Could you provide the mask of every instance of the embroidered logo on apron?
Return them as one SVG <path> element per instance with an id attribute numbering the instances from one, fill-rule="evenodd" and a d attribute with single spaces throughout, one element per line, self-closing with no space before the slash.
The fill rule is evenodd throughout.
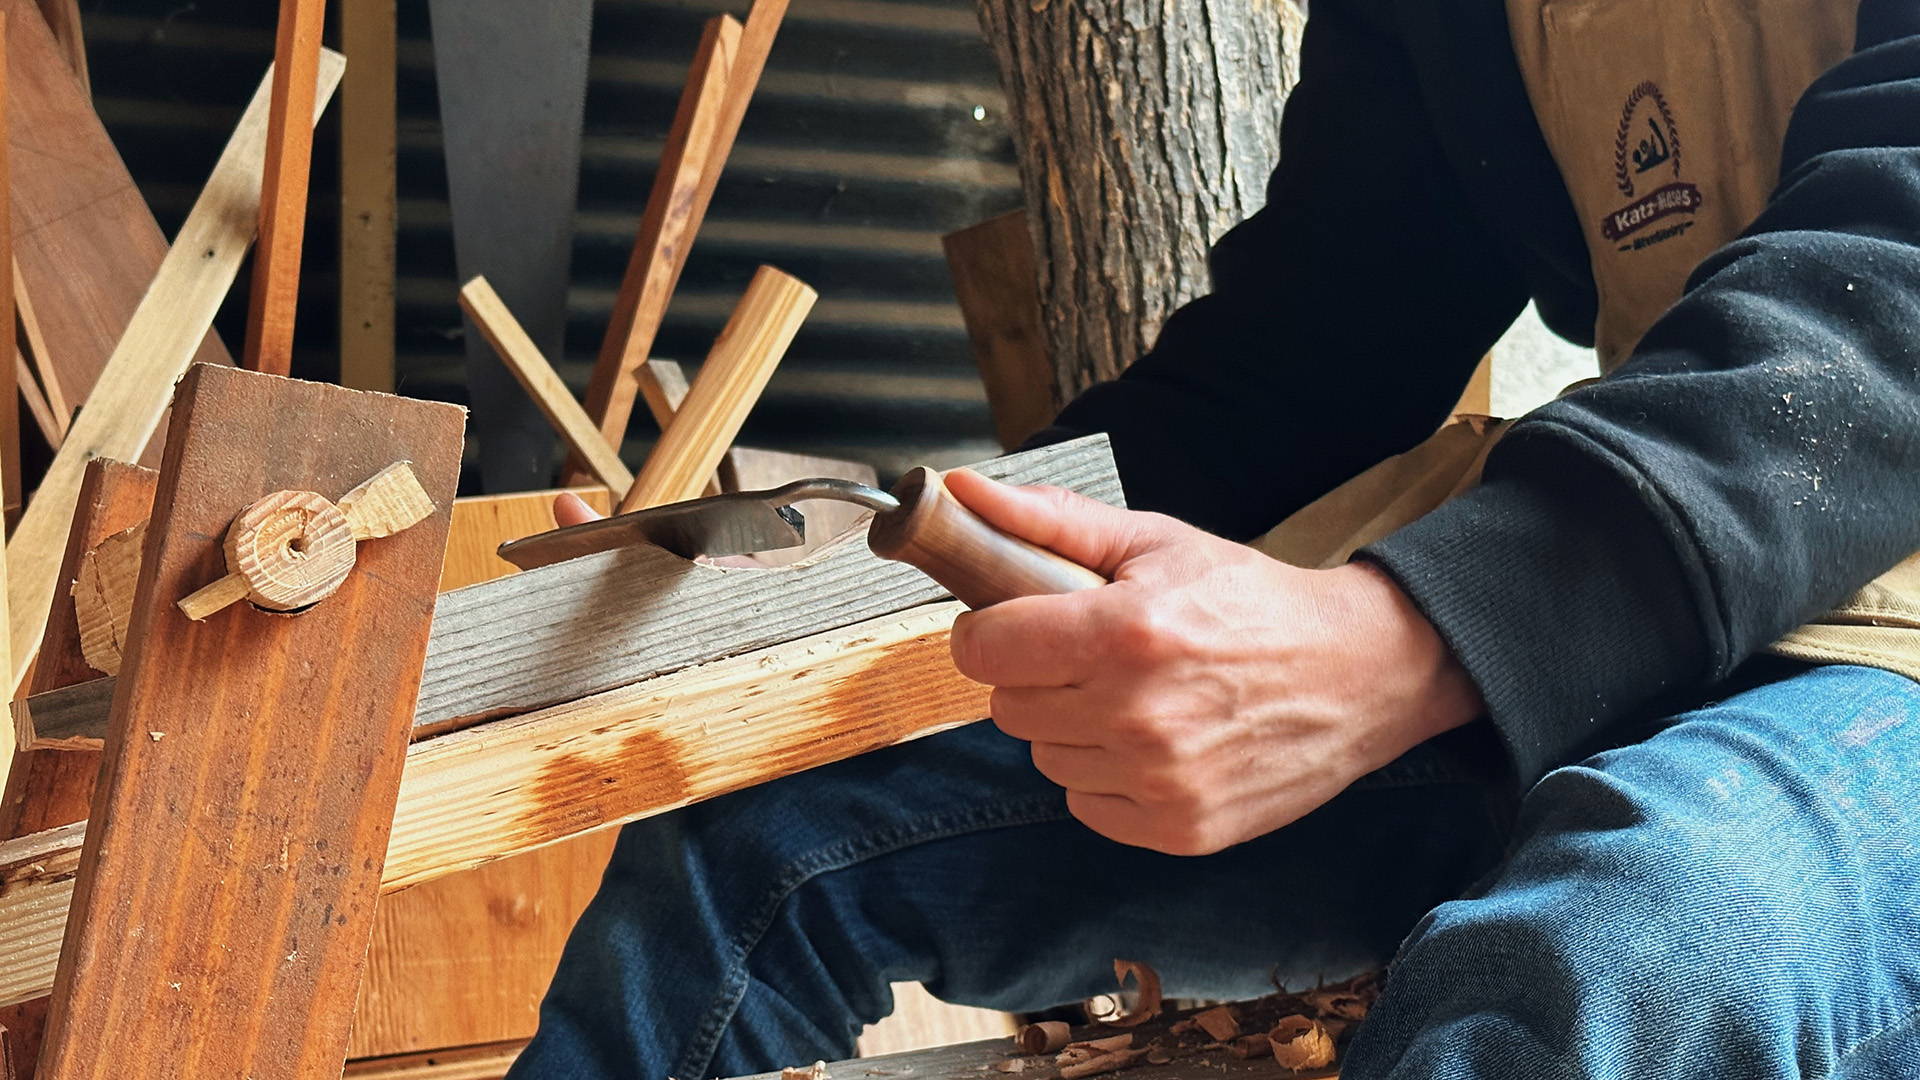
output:
<path id="1" fill-rule="evenodd" d="M 1682 234 L 1695 223 L 1690 217 L 1700 209 L 1705 199 L 1696 185 L 1681 180 L 1682 148 L 1678 127 L 1660 85 L 1647 79 L 1633 88 L 1622 108 L 1614 148 L 1615 183 L 1621 194 L 1633 201 L 1607 214 L 1600 223 L 1603 236 L 1619 245 L 1619 251 L 1639 250 Z M 1689 219 L 1666 224 L 1646 234 L 1640 231 L 1674 215 L 1689 215 Z M 1635 198 L 1644 185 L 1669 181 Z"/>

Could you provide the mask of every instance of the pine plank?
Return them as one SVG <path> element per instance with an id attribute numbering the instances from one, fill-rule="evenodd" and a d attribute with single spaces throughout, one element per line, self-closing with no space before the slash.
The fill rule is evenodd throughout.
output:
<path id="1" fill-rule="evenodd" d="M 176 380 L 197 350 L 251 243 L 259 210 L 270 82 L 263 81 L 171 248 L 167 250 L 132 316 L 15 532 L 11 547 L 17 556 L 9 583 L 10 630 L 16 687 L 37 650 L 55 590 L 58 566 L 72 519 L 85 462 L 92 456 L 137 460 L 163 416 Z M 337 53 L 323 53 L 315 97 L 316 118 L 340 78 L 343 62 Z M 47 170 L 51 164 L 33 160 L 17 138 L 14 147 L 20 172 Z M 37 123 L 26 112 L 24 75 L 15 79 L 19 127 Z M 15 33 L 8 52 L 16 75 L 23 71 L 18 43 L 31 35 Z M 24 268 L 36 246 L 15 238 Z M 10 13 L 28 0 L 2 0 Z M 15 209 L 24 205 L 16 183 Z M 91 262 L 85 272 L 71 275 L 84 278 L 94 272 Z M 101 263 L 113 263 L 118 256 L 100 256 Z M 37 300 L 48 295 L 36 287 Z"/>
<path id="2" fill-rule="evenodd" d="M 45 1080 L 103 1076 L 292 1078 L 335 1073 L 342 1066 L 406 744 L 410 701 L 417 685 L 457 474 L 465 416 L 457 408 L 200 364 L 183 379 L 159 484 L 94 810 L 78 865 L 70 928 L 58 965 L 40 1076 Z M 355 570 L 332 596 L 295 616 L 276 615 L 241 604 L 203 622 L 187 621 L 169 601 L 221 573 L 226 526 L 249 504 L 277 490 L 309 490 L 335 500 L 395 461 L 408 461 L 440 511 L 410 530 L 360 545 Z"/>
<path id="3" fill-rule="evenodd" d="M 574 839 L 383 897 L 377 907 L 367 970 L 360 988 L 349 1058 L 365 1058 L 433 1051 L 408 1060 L 350 1066 L 348 1075 L 453 1076 L 453 1063 L 470 1059 L 439 1049 L 515 1040 L 512 1051 L 534 1034 L 538 1009 L 570 929 L 597 888 L 615 837 L 610 831 Z M 552 527 L 552 491 L 456 499 L 440 584 L 443 591 L 518 571 L 493 553 L 499 543 Z M 575 492 L 602 513 L 610 506 L 606 488 L 580 488 Z"/>
<path id="4" fill-rule="evenodd" d="M 879 559 L 855 536 L 796 565 L 774 569 L 725 568 L 689 561 L 644 545 L 592 555 L 448 592 L 440 596 L 415 719 L 416 738 L 575 699 L 710 660 L 799 638 L 940 599 L 947 592 L 909 565 Z M 1110 503 L 1123 503 L 1107 437 L 1097 435 L 977 463 L 976 471 L 1011 483 L 1059 485 Z M 100 732 L 114 684 L 104 678 L 15 703 L 43 736 L 54 727 L 76 738 Z"/>
<path id="5" fill-rule="evenodd" d="M 39 390 L 49 416 L 41 423 L 50 447 L 57 450 L 70 426 L 72 411 L 57 367 L 51 360 L 49 346 L 24 280 L 16 254 L 12 261 L 14 302 L 17 314 L 16 356 L 24 345 L 25 358 L 32 364 L 32 374 L 19 376 L 23 385 L 37 379 Z M 16 371 L 23 370 L 23 365 L 16 363 Z M 206 362 L 218 362 L 217 358 Z"/>
<path id="6" fill-rule="evenodd" d="M 259 246 L 254 262 L 244 362 L 249 369 L 285 376 L 290 370 L 308 194 L 316 84 L 319 72 L 325 0 L 280 0 L 258 226 Z"/>

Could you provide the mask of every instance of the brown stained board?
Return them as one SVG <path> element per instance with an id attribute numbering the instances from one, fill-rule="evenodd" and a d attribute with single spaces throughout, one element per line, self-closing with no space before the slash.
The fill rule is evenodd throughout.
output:
<path id="1" fill-rule="evenodd" d="M 625 439 L 636 395 L 646 391 L 652 370 L 646 370 L 651 348 L 701 222 L 707 199 L 701 196 L 701 186 L 717 182 L 720 170 L 707 168 L 712 157 L 725 162 L 734 132 L 717 141 L 715 128 L 725 110 L 741 27 L 731 16 L 713 16 L 706 23 L 661 154 L 660 162 L 587 391 L 584 405 L 606 443 L 617 450 Z M 648 404 L 663 431 L 673 413 L 648 393 Z M 572 467 L 585 468 L 577 456 Z"/>
<path id="2" fill-rule="evenodd" d="M 0 492 L 0 500 L 11 521 L 13 512 L 23 505 L 21 458 L 22 449 L 18 399 L 22 392 L 17 373 L 18 336 L 10 331 L 16 324 L 13 272 L 11 199 L 0 199 L 0 327 L 9 332 L 0 333 Z M 11 120 L 7 91 L 8 81 L 5 42 L 9 28 L 6 12 L 0 10 L 0 191 L 10 191 L 10 157 L 6 132 Z"/>
<path id="3" fill-rule="evenodd" d="M 166 255 L 143 288 L 138 305 L 113 346 L 105 371 L 56 454 L 12 538 L 9 551 L 17 555 L 9 581 L 9 628 L 16 688 L 39 645 L 55 590 L 58 556 L 66 540 L 86 459 L 95 455 L 128 460 L 138 457 L 163 420 L 176 380 L 187 365 L 229 289 L 254 235 L 259 203 L 269 96 L 265 84 L 256 92 Z M 315 109 L 323 108 L 339 78 L 343 62 L 337 54 L 322 53 Z M 92 258 L 68 271 L 75 277 L 93 276 L 96 266 L 122 259 L 117 246 L 95 250 L 83 244 L 76 248 Z M 13 147 L 17 174 L 28 168 L 18 138 Z M 70 162 L 42 162 L 68 175 L 75 171 Z M 15 177 L 15 212 L 21 215 L 20 177 Z M 9 48 L 13 71 L 20 72 L 20 53 Z M 28 124 L 23 104 L 19 125 Z"/>
<path id="4" fill-rule="evenodd" d="M 567 934 L 597 888 L 616 834 L 607 831 L 558 844 L 383 897 L 377 907 L 367 968 L 361 984 L 349 1057 L 368 1058 L 531 1038 L 537 1023 L 538 1004 L 549 984 Z M 556 490 L 456 499 L 440 585 L 443 591 L 518 571 L 493 553 L 499 543 L 553 527 L 551 506 Z M 347 1075 L 436 1076 L 423 1060 L 413 1059 L 364 1070 L 351 1066 Z M 610 507 L 605 488 L 581 488 L 574 491 L 601 513 Z M 436 1052 L 433 1064 L 448 1070 L 459 1057 Z"/>
<path id="5" fill-rule="evenodd" d="M 409 751 L 381 888 L 399 889 L 977 719 L 985 714 L 988 690 L 957 674 L 947 656 L 947 630 L 962 606 L 949 602 L 930 604 L 663 676 L 552 708 L 421 741 Z M 0 1005 L 45 994 L 73 888 L 70 866 L 80 842 L 71 829 L 0 843 L 0 1001 Z"/>
<path id="6" fill-rule="evenodd" d="M 1038 274 L 1025 211 L 1013 211 L 944 236 L 943 244 L 972 351 L 993 413 L 997 437 L 1003 448 L 1011 449 L 1050 423 L 1056 413 L 1055 382 L 1039 300 Z"/>
<path id="7" fill-rule="evenodd" d="M 527 1040 L 522 1039 L 488 1044 L 389 1056 L 350 1062 L 344 1074 L 345 1080 L 500 1080 L 525 1047 Z"/>
<path id="8" fill-rule="evenodd" d="M 249 369 L 284 375 L 290 370 L 310 171 L 315 84 L 319 69 L 325 0 L 280 0 L 272 81 L 272 96 L 259 215 L 259 241 L 249 298 L 245 363 Z"/>
<path id="9" fill-rule="evenodd" d="M 8 16 L 9 117 L 15 248 L 22 290 L 30 294 L 50 356 L 35 359 L 56 369 L 63 399 L 76 405 L 86 400 L 169 246 L 92 107 L 69 59 L 79 53 L 77 20 L 70 28 L 71 53 L 58 44 L 32 0 L 0 0 L 0 11 Z M 218 338 L 208 331 L 193 358 L 203 362 L 231 363 Z M 41 7 L 59 7 L 59 0 L 43 0 Z"/>
<path id="10" fill-rule="evenodd" d="M 358 389 L 392 392 L 395 384 L 395 281 L 397 226 L 396 0 L 339 0 L 340 50 L 351 59 L 341 85 L 340 192 L 340 384 Z"/>
<path id="11" fill-rule="evenodd" d="M 202 365 L 183 379 L 156 499 L 127 649 L 49 1015 L 41 1080 L 138 1074 L 149 1077 L 309 1077 L 335 1072 L 343 1060 L 400 773 L 448 520 L 446 508 L 401 534 L 362 545 L 354 571 L 334 595 L 297 616 L 274 615 L 242 605 L 195 624 L 168 602 L 224 572 L 221 539 L 229 522 L 250 503 L 280 489 L 306 489 L 336 499 L 395 461 L 409 461 L 437 506 L 451 506 L 464 421 L 458 408 Z"/>

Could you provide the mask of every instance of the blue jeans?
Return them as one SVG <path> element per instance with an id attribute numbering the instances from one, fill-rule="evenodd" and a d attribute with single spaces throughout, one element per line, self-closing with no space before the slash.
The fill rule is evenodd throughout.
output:
<path id="1" fill-rule="evenodd" d="M 569 942 L 534 1038 L 511 1078 L 700 1078 L 850 1056 L 858 1029 L 890 1011 L 889 981 L 919 980 L 945 1000 L 1027 1011 L 1111 989 L 1113 956 L 1153 963 L 1173 996 L 1236 997 L 1266 993 L 1271 974 L 1295 987 L 1393 962 L 1384 994 L 1346 1054 L 1345 1079 L 1529 1077 L 1920 1077 L 1920 684 L 1872 669 L 1837 666 L 1813 669 L 1666 720 L 1643 739 L 1551 773 L 1515 803 L 1494 771 L 1488 733 L 1476 726 L 1426 745 L 1287 828 L 1208 858 L 1178 858 L 1113 844 L 1078 826 L 1018 743 L 981 724 L 890 749 L 626 827 L 602 886 Z"/>

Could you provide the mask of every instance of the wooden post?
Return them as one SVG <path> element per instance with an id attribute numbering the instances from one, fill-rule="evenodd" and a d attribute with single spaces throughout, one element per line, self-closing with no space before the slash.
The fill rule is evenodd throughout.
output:
<path id="1" fill-rule="evenodd" d="M 250 293 L 245 362 L 249 369 L 284 375 L 290 370 L 311 156 L 312 124 L 324 18 L 324 0 L 280 0 L 265 164 L 259 211 L 259 241 Z"/>
<path id="2" fill-rule="evenodd" d="M 339 9 L 341 51 L 350 59 L 341 87 L 340 340 L 340 382 L 352 388 L 392 393 L 395 383 L 396 149 L 396 0 L 340 0 Z"/>
<path id="3" fill-rule="evenodd" d="M 461 409 L 202 365 L 183 380 L 148 533 L 129 644 L 110 721 L 101 783 L 81 857 L 48 1025 L 41 1080 L 134 1074 L 284 1078 L 338 1075 L 345 1053 L 425 650 L 462 441 Z M 236 514 L 273 491 L 307 489 L 334 501 L 396 461 L 408 461 L 439 510 L 412 529 L 362 544 L 354 570 L 332 596 L 295 615 L 274 614 L 242 604 L 196 624 L 173 604 L 225 565 L 220 541 Z"/>
<path id="4" fill-rule="evenodd" d="M 1002 449 L 1011 450 L 1051 422 L 1056 412 L 1054 375 L 1046 344 L 1046 333 L 1039 306 L 1038 275 L 1025 211 L 1014 211 L 944 236 L 943 245 L 972 351 L 984 385 Z"/>
<path id="5" fill-rule="evenodd" d="M 818 296 L 805 284 L 773 268 L 761 266 L 699 372 L 685 400 L 618 506 L 622 512 L 699 497 Z"/>
<path id="6" fill-rule="evenodd" d="M 1056 373 L 1056 404 L 1063 404 L 1091 383 L 1113 378 L 1147 349 L 1172 309 L 1208 289 L 1206 251 L 1213 241 L 1264 203 L 1265 181 L 1278 160 L 1281 106 L 1294 81 L 1303 6 L 1290 1 L 1190 0 L 1175 18 L 1140 19 L 1122 0 L 1082 0 L 1069 4 L 1014 0 L 978 0 L 982 27 L 997 56 L 1010 111 L 1028 213 L 1033 224 L 1041 306 Z"/>
<path id="7" fill-rule="evenodd" d="M 12 201 L 10 197 L 0 200 L 0 332 L 0 377 L 0 489 L 4 489 L 4 498 L 0 500 L 10 524 L 23 503 L 21 460 L 22 445 L 19 424 L 19 399 L 24 388 L 18 381 L 17 335 L 11 331 L 16 322 L 14 302 Z M 6 62 L 7 16 L 0 10 L 0 192 L 11 192 L 9 79 Z"/>
<path id="8" fill-rule="evenodd" d="M 707 168 L 715 156 L 725 162 L 735 131 L 716 131 L 726 109 L 735 52 L 741 35 L 740 23 L 724 14 L 707 21 L 673 120 L 597 361 L 587 388 L 585 407 L 606 443 L 617 451 L 624 440 L 636 397 L 651 379 L 646 362 L 720 170 Z M 655 410 L 654 419 L 663 431 L 673 415 Z M 648 405 L 656 406 L 660 395 L 647 393 Z M 569 469 L 585 465 L 577 453 Z"/>
<path id="9" fill-rule="evenodd" d="M 127 460 L 137 459 L 164 415 L 175 382 L 198 348 L 251 243 L 258 210 L 267 129 L 268 87 L 263 83 L 242 118 L 200 196 L 154 274 L 91 395 L 50 466 L 13 537 L 10 551 L 17 555 L 8 585 L 15 686 L 38 649 L 55 589 L 57 568 L 66 542 L 86 461 L 94 455 Z M 330 97 L 343 67 L 337 53 L 323 54 L 313 105 L 316 115 Z M 17 75 L 21 34 L 15 33 L 9 55 Z M 15 201 L 20 206 L 20 186 L 15 184 Z"/>

